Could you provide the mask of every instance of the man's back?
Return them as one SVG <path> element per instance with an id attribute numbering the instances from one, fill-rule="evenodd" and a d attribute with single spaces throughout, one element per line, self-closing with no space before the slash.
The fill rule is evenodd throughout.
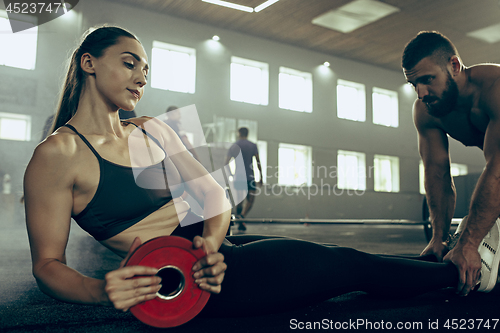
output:
<path id="1" fill-rule="evenodd" d="M 237 145 L 241 150 L 242 155 L 245 167 L 246 175 L 248 180 L 254 179 L 253 164 L 253 156 L 257 155 L 258 153 L 257 145 L 254 143 L 246 139 L 240 139 L 231 147 L 233 157 L 237 156 L 237 152 L 233 150 L 235 149 L 234 145 Z"/>

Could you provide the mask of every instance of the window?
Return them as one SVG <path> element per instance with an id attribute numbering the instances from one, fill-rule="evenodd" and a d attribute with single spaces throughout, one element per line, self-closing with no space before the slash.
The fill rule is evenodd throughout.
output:
<path id="1" fill-rule="evenodd" d="M 364 122 L 366 119 L 366 106 L 365 87 L 363 84 L 342 80 L 339 79 L 337 83 L 337 114 L 338 118 Z"/>
<path id="2" fill-rule="evenodd" d="M 374 190 L 381 192 L 399 192 L 400 188 L 399 179 L 399 158 L 397 157 L 378 155 L 374 155 Z"/>
<path id="3" fill-rule="evenodd" d="M 312 113 L 312 76 L 310 73 L 302 72 L 296 70 L 283 67 L 280 67 L 279 82 L 279 108 L 286 109 L 296 111 Z"/>
<path id="4" fill-rule="evenodd" d="M 454 163 L 451 163 L 450 167 L 451 169 L 451 175 L 452 177 L 466 175 L 468 174 L 468 169 L 467 165 Z"/>
<path id="5" fill-rule="evenodd" d="M 19 18 L 24 21 L 17 20 L 16 24 L 25 24 L 31 26 L 28 30 L 24 30 L 16 33 L 12 33 L 12 29 L 6 12 L 0 9 L 0 43 L 2 51 L 0 53 L 0 65 L 1 65 L 30 70 L 34 70 L 36 63 L 37 42 L 38 30 L 36 17 L 25 15 Z"/>
<path id="6" fill-rule="evenodd" d="M 269 93 L 269 75 L 268 64 L 236 57 L 232 57 L 231 60 L 230 95 L 230 100 L 260 105 L 268 105 Z"/>
<path id="7" fill-rule="evenodd" d="M 398 96 L 397 92 L 374 87 L 372 95 L 373 113 L 373 123 L 390 127 L 399 127 L 398 110 Z"/>
<path id="8" fill-rule="evenodd" d="M 188 93 L 195 93 L 196 69 L 196 53 L 195 49 L 165 43 L 157 41 L 153 41 L 151 73 L 151 85 L 153 88 Z"/>
<path id="9" fill-rule="evenodd" d="M 468 169 L 467 165 L 454 163 L 451 163 L 450 166 L 451 177 L 466 175 L 468 174 Z M 421 162 L 420 160 L 419 169 L 419 189 L 421 194 L 425 194 L 425 184 L 424 179 L 425 175 L 424 171 L 425 171 L 422 160 Z"/>
<path id="10" fill-rule="evenodd" d="M 338 180 L 337 187 L 343 189 L 366 190 L 366 158 L 364 153 L 355 152 L 339 150 L 337 157 L 337 172 Z"/>
<path id="11" fill-rule="evenodd" d="M 312 166 L 312 149 L 310 146 L 296 145 L 280 143 L 278 153 L 278 181 L 279 185 L 297 186 L 303 185 L 310 186 L 312 183 L 311 164 Z"/>
<path id="12" fill-rule="evenodd" d="M 31 141 L 31 116 L 19 114 L 5 113 L 0 112 L 0 139 L 10 140 L 25 141 Z"/>
<path id="13" fill-rule="evenodd" d="M 425 194 L 426 193 L 425 190 L 424 173 L 424 168 L 423 163 L 424 162 L 420 161 L 419 166 L 419 191 L 421 194 Z"/>

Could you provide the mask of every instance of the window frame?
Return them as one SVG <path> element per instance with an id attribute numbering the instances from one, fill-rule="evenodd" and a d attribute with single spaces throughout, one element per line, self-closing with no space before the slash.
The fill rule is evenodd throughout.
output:
<path id="1" fill-rule="evenodd" d="M 336 88 L 337 98 L 337 118 L 342 119 L 360 122 L 366 122 L 366 88 L 364 84 L 346 80 L 342 79 L 338 79 Z M 346 116 L 352 111 L 353 107 L 351 106 L 345 106 L 342 99 L 344 95 L 339 89 L 341 86 L 355 89 L 359 92 L 357 98 L 353 99 L 349 99 L 349 101 L 355 100 L 359 100 L 359 105 L 362 109 L 358 110 L 358 117 L 355 118 Z"/>
<path id="2" fill-rule="evenodd" d="M 399 100 L 398 93 L 395 91 L 385 89 L 376 87 L 373 87 L 372 92 L 372 117 L 373 124 L 389 127 L 395 128 L 399 128 Z M 391 117 L 389 124 L 380 122 L 378 120 L 379 116 L 377 114 L 378 108 L 376 104 L 375 94 L 384 95 L 388 96 L 390 99 L 390 104 L 391 110 L 389 111 L 390 119 Z"/>
<path id="3" fill-rule="evenodd" d="M 393 156 L 374 154 L 374 192 L 399 193 L 400 191 L 400 168 L 399 157 Z M 382 160 L 389 160 L 390 164 L 391 172 L 391 190 L 384 189 L 386 188 L 379 187 L 378 181 L 377 181 L 380 176 L 379 170 L 377 170 L 377 159 Z"/>
<path id="4" fill-rule="evenodd" d="M 297 70 L 282 66 L 280 66 L 279 69 L 278 83 L 279 87 L 278 92 L 279 96 L 278 100 L 279 108 L 298 112 L 311 113 L 313 112 L 313 89 L 312 74 L 308 72 L 305 72 Z M 296 76 L 301 78 L 305 80 L 305 88 L 300 90 L 304 92 L 304 100 L 300 108 L 292 105 L 294 101 L 284 101 L 285 95 L 282 91 L 284 88 L 284 79 L 285 75 L 290 76 Z"/>
<path id="5" fill-rule="evenodd" d="M 29 65 L 18 66 L 11 63 L 9 65 L 9 59 L 0 57 L 0 66 L 4 66 L 18 69 L 31 70 L 35 70 L 37 61 L 38 41 L 38 21 L 37 17 L 28 15 L 22 15 L 14 14 L 8 15 L 6 11 L 0 8 L 0 19 L 6 19 L 10 27 L 10 20 L 15 20 L 29 24 L 34 26 L 30 28 L 16 33 L 17 38 L 23 35 L 31 35 L 35 32 L 36 37 L 33 45 L 31 45 L 31 49 L 34 53 L 33 59 L 30 59 Z M 7 32 L 0 31 L 1 34 L 6 36 L 10 33 L 12 35 L 14 34 L 11 29 Z M 24 46 L 25 42 L 20 43 L 15 43 L 16 46 L 20 45 Z M 21 49 L 22 53 L 26 53 L 26 50 L 22 50 Z M 8 47 L 12 45 L 3 46 L 3 47 Z M 0 44 L 2 43 L 0 40 Z"/>
<path id="6" fill-rule="evenodd" d="M 240 102 L 257 105 L 262 105 L 267 106 L 269 103 L 269 64 L 262 62 L 257 61 L 234 56 L 232 56 L 230 66 L 230 100 Z M 252 67 L 257 68 L 261 70 L 261 76 L 258 85 L 259 96 L 256 99 L 260 102 L 255 102 L 249 101 L 253 98 L 245 98 L 239 99 L 236 95 L 235 91 L 233 91 L 234 67 L 233 65 L 238 65 L 248 67 Z"/>
<path id="7" fill-rule="evenodd" d="M 337 150 L 337 189 L 355 190 L 359 190 L 363 191 L 366 190 L 366 154 L 361 152 L 350 151 L 344 150 Z M 358 188 L 348 187 L 348 179 L 343 180 L 344 174 L 341 173 L 341 171 L 344 166 L 340 167 L 340 161 L 339 159 L 340 155 L 349 156 L 356 156 L 358 159 L 358 164 L 357 169 L 358 179 L 357 177 Z"/>
<path id="8" fill-rule="evenodd" d="M 196 92 L 196 49 L 184 46 L 182 46 L 154 40 L 152 45 L 151 58 L 151 87 L 157 89 L 182 93 L 186 93 L 193 94 Z M 157 75 L 163 74 L 154 70 L 159 67 L 154 65 L 156 56 L 155 53 L 155 49 L 158 49 L 170 52 L 184 53 L 189 56 L 189 61 L 188 59 L 189 67 L 188 72 L 185 74 L 189 76 L 189 80 L 187 86 L 187 90 L 172 89 L 171 85 L 169 81 L 164 81 Z M 160 76 L 164 77 L 165 75 Z"/>
<path id="9" fill-rule="evenodd" d="M 304 185 L 308 186 L 308 187 L 312 185 L 312 148 L 311 146 L 286 143 L 279 143 L 278 148 L 278 185 L 283 186 L 292 186 L 299 187 Z M 295 183 L 288 183 L 283 181 L 284 177 L 282 172 L 283 168 L 280 162 L 280 149 L 306 150 L 304 170 L 304 174 L 305 182 L 299 184 Z M 295 165 L 294 166 L 294 173 L 296 172 Z M 288 166 L 287 164 L 287 174 L 288 172 Z M 299 171 L 300 173 L 300 166 Z"/>
<path id="10" fill-rule="evenodd" d="M 32 119 L 31 115 L 19 114 L 3 112 L 0 112 L 0 140 L 20 141 L 24 141 L 27 142 L 31 141 L 31 133 Z M 24 134 L 24 139 L 18 139 L 10 137 L 4 137 L 4 135 L 2 132 L 2 123 L 3 119 L 23 120 L 26 121 L 25 133 Z"/>

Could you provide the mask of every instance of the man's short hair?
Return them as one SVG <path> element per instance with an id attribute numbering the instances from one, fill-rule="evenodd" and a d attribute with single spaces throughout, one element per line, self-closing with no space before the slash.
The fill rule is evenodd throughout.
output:
<path id="1" fill-rule="evenodd" d="M 432 56 L 434 61 L 440 66 L 444 68 L 453 55 L 459 56 L 457 49 L 447 37 L 436 31 L 420 31 L 405 47 L 402 58 L 402 67 L 407 70 L 411 69 L 423 59 L 429 56 Z"/>
<path id="2" fill-rule="evenodd" d="M 248 137 L 248 132 L 249 132 L 248 128 L 244 127 L 239 128 L 238 130 L 240 137 Z"/>

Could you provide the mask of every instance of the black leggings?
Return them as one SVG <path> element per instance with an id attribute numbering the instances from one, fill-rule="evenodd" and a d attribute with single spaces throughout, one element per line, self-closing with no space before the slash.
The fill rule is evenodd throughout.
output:
<path id="1" fill-rule="evenodd" d="M 222 244 L 220 251 L 224 256 L 228 267 L 225 276 L 220 294 L 212 294 L 209 301 L 203 310 L 203 314 L 213 316 L 234 316 L 266 314 L 295 309 L 315 304 L 349 292 L 361 291 L 385 298 L 395 298 L 408 297 L 443 288 L 456 286 L 458 282 L 458 271 L 452 263 L 439 263 L 429 262 L 422 258 L 411 259 L 393 256 L 370 254 L 347 248 L 282 237 L 243 235 L 226 237 L 233 245 Z M 196 234 L 201 235 L 203 224 L 199 223 L 191 226 L 176 229 L 173 234 L 185 237 L 192 240 Z"/>

